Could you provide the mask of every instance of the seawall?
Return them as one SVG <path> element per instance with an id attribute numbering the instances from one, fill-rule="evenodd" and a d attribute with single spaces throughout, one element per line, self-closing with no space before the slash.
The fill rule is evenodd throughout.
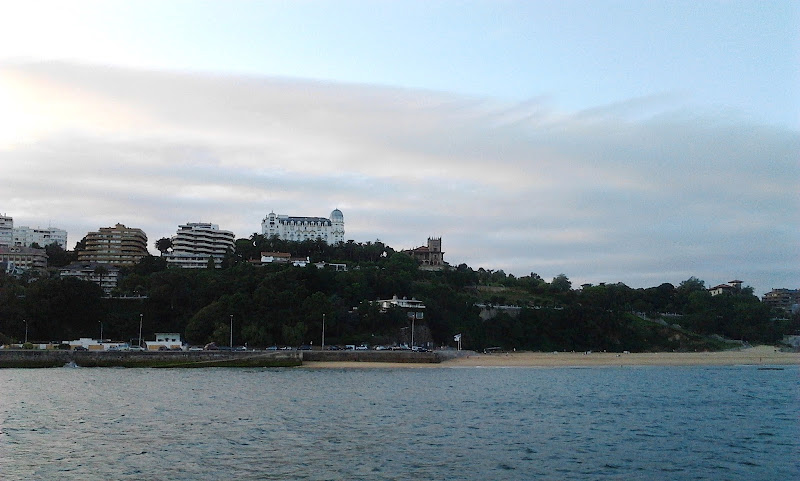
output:
<path id="1" fill-rule="evenodd" d="M 442 361 L 442 357 L 436 352 L 393 351 L 389 350 L 382 351 L 366 350 L 316 351 L 310 350 L 308 351 L 300 351 L 302 361 L 319 362 L 376 362 L 399 363 L 438 363 Z"/>
<path id="2" fill-rule="evenodd" d="M 61 367 L 72 364 L 82 367 L 155 367 L 160 368 L 241 367 L 283 367 L 298 366 L 303 362 L 299 351 L 280 351 L 276 352 L 258 351 L 162 351 L 156 352 L 100 351 L 34 350 L 0 350 L 0 368 L 28 368 Z"/>

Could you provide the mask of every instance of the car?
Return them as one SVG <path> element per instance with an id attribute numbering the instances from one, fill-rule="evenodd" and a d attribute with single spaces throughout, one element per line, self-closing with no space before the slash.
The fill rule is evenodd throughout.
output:
<path id="1" fill-rule="evenodd" d="M 302 350 L 310 350 L 312 349 L 310 345 L 302 345 L 297 349 Z"/>
<path id="2" fill-rule="evenodd" d="M 189 346 L 189 351 L 194 351 L 192 352 L 199 351 L 203 351 L 204 349 L 203 347 L 199 346 L 191 346 L 190 348 Z"/>
<path id="3" fill-rule="evenodd" d="M 357 346 L 356 345 L 355 350 L 368 350 L 368 346 L 364 344 L 361 345 Z"/>
<path id="4" fill-rule="evenodd" d="M 131 346 L 127 349 L 130 351 L 135 351 L 142 352 L 146 351 L 146 349 L 140 346 Z"/>
<path id="5" fill-rule="evenodd" d="M 278 347 L 275 345 L 274 345 L 266 348 L 265 350 L 273 351 L 278 350 Z"/>
<path id="6" fill-rule="evenodd" d="M 87 351 L 88 349 L 86 347 L 78 345 L 73 348 L 74 351 Z"/>

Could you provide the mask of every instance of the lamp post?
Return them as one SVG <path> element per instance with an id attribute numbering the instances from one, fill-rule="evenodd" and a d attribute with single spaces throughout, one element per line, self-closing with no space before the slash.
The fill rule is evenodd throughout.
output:
<path id="1" fill-rule="evenodd" d="M 415 323 L 416 313 L 412 311 L 412 320 L 411 339 L 411 347 L 413 351 L 414 345 L 414 333 L 415 327 L 414 329 Z"/>
<path id="2" fill-rule="evenodd" d="M 233 315 L 230 315 L 230 347 L 232 351 L 233 345 Z"/>
<path id="3" fill-rule="evenodd" d="M 24 325 L 25 323 L 25 328 L 24 343 L 27 343 L 28 341 L 28 324 L 26 320 L 23 320 Z"/>
<path id="4" fill-rule="evenodd" d="M 326 316 L 323 312 L 322 327 L 322 337 L 321 348 L 324 352 L 325 348 L 325 322 Z"/>
<path id="5" fill-rule="evenodd" d="M 141 347 L 142 341 L 142 330 L 143 314 L 140 313 L 139 335 L 139 339 L 138 346 Z"/>
<path id="6" fill-rule="evenodd" d="M 103 325 L 102 321 L 98 321 L 100 326 L 100 337 L 99 339 L 102 344 L 103 338 Z"/>

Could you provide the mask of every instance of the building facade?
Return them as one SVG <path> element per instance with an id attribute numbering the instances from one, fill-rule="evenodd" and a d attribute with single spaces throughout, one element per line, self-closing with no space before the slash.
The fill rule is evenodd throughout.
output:
<path id="1" fill-rule="evenodd" d="M 3 214 L 0 217 L 0 246 L 9 246 L 13 245 L 13 218 Z"/>
<path id="2" fill-rule="evenodd" d="M 740 292 L 743 281 L 738 280 L 729 281 L 727 284 L 721 284 L 708 289 L 708 290 L 712 296 L 715 296 L 723 294 L 731 294 Z"/>
<path id="3" fill-rule="evenodd" d="M 54 243 L 58 244 L 61 248 L 66 250 L 67 246 L 67 232 L 61 229 L 52 227 L 44 228 L 31 228 L 27 226 L 21 226 L 13 229 L 13 239 L 14 245 L 27 247 L 35 243 L 41 247 L 45 247 Z"/>
<path id="4" fill-rule="evenodd" d="M 314 217 L 299 217 L 270 213 L 262 220 L 262 234 L 266 237 L 276 236 L 282 240 L 299 241 L 321 239 L 330 245 L 345 241 L 344 221 L 342 212 L 338 209 L 333 209 L 330 218 Z"/>
<path id="5" fill-rule="evenodd" d="M 177 233 L 172 238 L 172 252 L 164 256 L 168 265 L 173 267 L 190 268 L 206 268 L 209 264 L 209 259 L 212 259 L 216 268 L 221 267 L 222 261 L 227 253 L 234 250 L 235 244 L 235 236 L 232 231 L 220 230 L 218 225 L 209 223 L 188 223 L 179 226 Z"/>
<path id="6" fill-rule="evenodd" d="M 16 246 L 0 246 L 0 261 L 5 267 L 7 272 L 12 272 L 17 273 L 30 270 L 39 271 L 44 271 L 47 267 L 47 255 L 44 249 Z"/>
<path id="7" fill-rule="evenodd" d="M 74 262 L 58 270 L 61 278 L 72 277 L 82 280 L 93 282 L 101 287 L 106 295 L 109 295 L 113 289 L 117 287 L 119 273 L 119 269 L 113 265 L 88 262 Z"/>
<path id="8" fill-rule="evenodd" d="M 762 302 L 772 307 L 784 310 L 784 311 L 793 313 L 800 310 L 800 289 L 791 289 L 781 288 L 779 289 L 774 289 L 762 296 Z"/>
<path id="9" fill-rule="evenodd" d="M 89 262 L 119 266 L 133 266 L 143 257 L 149 255 L 147 248 L 147 236 L 141 229 L 128 227 L 122 224 L 117 224 L 113 227 L 100 228 L 98 232 L 89 232 L 85 239 L 85 247 L 78 252 L 78 261 L 83 262 Z"/>
<path id="10" fill-rule="evenodd" d="M 443 259 L 443 255 L 444 253 L 441 248 L 442 242 L 441 238 L 435 238 L 429 237 L 427 240 L 427 246 L 422 246 L 412 249 L 402 251 L 421 263 L 421 266 L 426 268 L 441 269 L 446 265 Z"/>

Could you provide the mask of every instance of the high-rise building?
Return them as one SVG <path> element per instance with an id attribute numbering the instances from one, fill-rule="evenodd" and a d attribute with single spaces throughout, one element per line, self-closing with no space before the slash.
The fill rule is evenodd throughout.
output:
<path id="1" fill-rule="evenodd" d="M 13 229 L 14 245 L 28 247 L 35 243 L 41 247 L 45 247 L 54 243 L 58 244 L 61 248 L 66 250 L 67 246 L 67 232 L 61 229 L 52 227 L 44 228 L 31 228 L 27 226 L 21 226 Z"/>
<path id="2" fill-rule="evenodd" d="M 300 217 L 271 213 L 262 220 L 262 234 L 267 237 L 276 236 L 282 240 L 298 241 L 322 239 L 329 244 L 344 242 L 344 221 L 342 212 L 338 209 L 334 209 L 331 213 L 330 218 L 314 217 Z"/>
<path id="3" fill-rule="evenodd" d="M 208 266 L 209 259 L 213 259 L 215 267 L 219 268 L 225 255 L 234 249 L 235 243 L 235 236 L 232 231 L 220 230 L 218 225 L 209 223 L 188 223 L 179 226 L 177 233 L 172 238 L 172 252 L 164 256 L 169 266 L 185 268 L 204 268 Z"/>
<path id="4" fill-rule="evenodd" d="M 5 213 L 0 216 L 0 246 L 9 246 L 14 245 L 13 240 L 13 218 L 6 215 Z"/>
<path id="5" fill-rule="evenodd" d="M 777 289 L 773 289 L 762 296 L 762 302 L 770 306 L 789 312 L 797 312 L 800 308 L 800 289 L 794 289 L 781 288 Z"/>
<path id="6" fill-rule="evenodd" d="M 78 261 L 83 262 L 93 262 L 103 264 L 109 264 L 117 266 L 133 266 L 143 257 L 149 255 L 147 248 L 147 236 L 141 229 L 128 227 L 122 224 L 117 224 L 113 227 L 100 228 L 98 232 L 89 232 L 85 239 L 85 248 L 78 252 Z"/>

